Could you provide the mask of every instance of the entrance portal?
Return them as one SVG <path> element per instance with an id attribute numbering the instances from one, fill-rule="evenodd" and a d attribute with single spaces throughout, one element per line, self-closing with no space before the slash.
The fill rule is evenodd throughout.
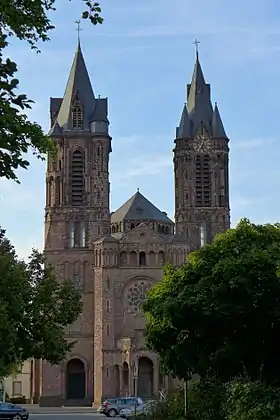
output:
<path id="1" fill-rule="evenodd" d="M 85 384 L 86 380 L 85 369 L 84 363 L 79 359 L 75 358 L 70 360 L 67 364 L 66 371 L 66 398 L 69 400 L 81 400 L 85 398 L 85 394 L 86 388 Z"/>
<path id="2" fill-rule="evenodd" d="M 154 367 L 152 362 L 149 358 L 145 357 L 141 357 L 140 359 L 139 357 L 138 374 L 138 396 L 144 398 L 151 398 L 153 395 L 153 383 Z"/>

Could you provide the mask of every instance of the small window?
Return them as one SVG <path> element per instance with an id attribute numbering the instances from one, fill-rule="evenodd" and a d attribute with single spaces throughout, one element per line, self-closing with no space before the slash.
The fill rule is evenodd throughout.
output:
<path id="1" fill-rule="evenodd" d="M 106 311 L 109 312 L 110 312 L 110 303 L 108 299 L 106 302 Z"/>
<path id="2" fill-rule="evenodd" d="M 207 231 L 206 222 L 207 221 L 203 220 L 200 225 L 200 246 L 204 246 L 207 242 Z"/>
<path id="3" fill-rule="evenodd" d="M 141 251 L 139 254 L 139 265 L 142 266 L 146 265 L 146 256 L 145 252 Z"/>

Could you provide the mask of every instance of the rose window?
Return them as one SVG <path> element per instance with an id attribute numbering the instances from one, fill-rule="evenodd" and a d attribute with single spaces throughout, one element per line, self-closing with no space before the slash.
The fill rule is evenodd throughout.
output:
<path id="1" fill-rule="evenodd" d="M 127 293 L 127 296 L 129 308 L 129 312 L 138 313 L 141 311 L 142 303 L 146 300 L 147 294 L 148 288 L 149 290 L 149 285 L 144 282 L 139 282 L 141 283 L 137 283 L 130 288 L 129 289 Z"/>

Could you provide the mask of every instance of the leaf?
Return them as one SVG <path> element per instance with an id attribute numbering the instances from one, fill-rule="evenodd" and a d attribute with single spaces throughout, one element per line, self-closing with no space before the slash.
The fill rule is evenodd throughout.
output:
<path id="1" fill-rule="evenodd" d="M 244 376 L 269 383 L 277 382 L 280 372 L 280 363 L 278 355 L 280 351 L 279 335 L 280 331 L 280 281 L 279 277 L 280 257 L 280 225 L 256 225 L 243 218 L 235 229 L 230 229 L 224 234 L 217 235 L 211 245 L 207 245 L 188 256 L 188 263 L 178 268 L 170 267 L 165 268 L 163 281 L 152 289 L 144 306 L 147 319 L 147 329 L 146 333 L 147 343 L 152 350 L 158 353 L 166 369 L 174 375 L 184 378 L 191 372 L 203 376 L 212 371 L 221 379 L 226 381 L 235 376 Z"/>

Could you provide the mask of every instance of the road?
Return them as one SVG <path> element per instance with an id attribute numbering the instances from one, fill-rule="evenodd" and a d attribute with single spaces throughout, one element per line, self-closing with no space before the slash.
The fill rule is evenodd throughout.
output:
<path id="1" fill-rule="evenodd" d="M 91 419 L 96 420 L 104 420 L 107 418 L 106 417 L 95 412 L 87 413 L 75 410 L 75 411 L 71 413 L 69 412 L 65 413 L 59 412 L 60 411 L 49 413 L 51 412 L 45 412 L 33 414 L 31 412 L 29 419 L 32 420 L 74 420 L 78 419 L 89 420 Z"/>
<path id="2" fill-rule="evenodd" d="M 29 419 L 32 420 L 92 420 L 106 420 L 106 417 L 97 413 L 95 409 L 88 407 L 63 407 L 59 408 L 49 407 L 51 408 L 45 407 L 31 406 L 27 407 L 28 406 L 24 407 L 29 411 L 30 415 Z"/>
<path id="3" fill-rule="evenodd" d="M 71 420 L 80 419 L 81 417 L 85 420 L 91 418 L 95 420 L 104 420 L 107 418 L 106 417 L 97 413 L 83 413 L 76 412 L 72 413 L 48 413 L 34 414 L 30 414 L 29 420 L 57 420 L 55 419 L 63 420 Z"/>

